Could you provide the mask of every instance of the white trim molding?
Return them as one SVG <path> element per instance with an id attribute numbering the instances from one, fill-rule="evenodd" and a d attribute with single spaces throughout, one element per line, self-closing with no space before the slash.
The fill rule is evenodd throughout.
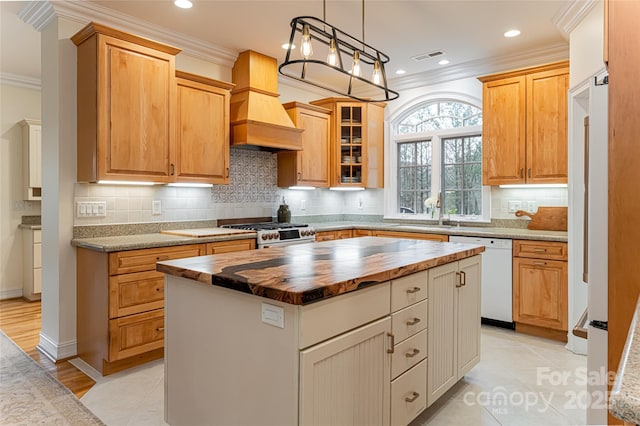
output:
<path id="1" fill-rule="evenodd" d="M 77 354 L 77 341 L 75 340 L 63 343 L 56 343 L 47 336 L 40 332 L 40 341 L 36 348 L 39 351 L 54 362 L 64 359 L 76 356 Z"/>
<path id="2" fill-rule="evenodd" d="M 0 291 L 0 300 L 10 299 L 22 297 L 23 293 L 22 287 L 18 289 L 6 290 Z"/>
<path id="3" fill-rule="evenodd" d="M 41 91 L 41 81 L 40 79 L 24 76 L 8 73 L 0 73 L 0 84 L 18 87 L 36 90 Z"/>
<path id="4" fill-rule="evenodd" d="M 587 15 L 597 3 L 601 3 L 603 0 L 572 0 L 553 17 L 552 21 L 562 34 L 564 38 L 568 40 L 570 34 Z"/>
<path id="5" fill-rule="evenodd" d="M 57 1 L 30 1 L 18 15 L 24 22 L 33 26 L 36 30 L 41 31 L 56 16 L 83 24 L 94 21 L 110 27 L 168 44 L 180 46 L 185 55 L 230 68 L 232 67 L 236 60 L 239 52 L 221 47 L 189 36 L 162 28 L 147 21 L 137 19 L 127 15 L 88 1 L 77 2 L 79 1 L 61 0 Z"/>

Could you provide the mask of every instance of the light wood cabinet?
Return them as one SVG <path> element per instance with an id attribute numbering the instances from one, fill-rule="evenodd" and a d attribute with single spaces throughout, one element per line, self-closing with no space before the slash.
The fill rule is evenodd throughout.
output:
<path id="1" fill-rule="evenodd" d="M 155 270 L 156 262 L 161 261 L 255 248 L 255 238 L 237 240 L 106 253 L 81 248 L 77 248 L 77 328 L 79 357 L 101 373 L 107 375 L 132 366 L 162 357 L 164 344 L 164 274 Z"/>
<path id="2" fill-rule="evenodd" d="M 437 241 L 444 242 L 448 242 L 449 238 L 448 235 L 441 234 L 419 233 L 412 232 L 394 231 L 386 231 L 382 230 L 380 231 L 374 231 L 374 235 L 379 237 L 402 238 L 412 239 L 427 240 Z"/>
<path id="3" fill-rule="evenodd" d="M 41 243 L 41 230 L 37 229 L 24 229 L 23 232 L 23 290 L 22 294 L 24 298 L 30 301 L 40 300 L 42 288 L 42 266 Z"/>
<path id="4" fill-rule="evenodd" d="M 281 187 L 300 186 L 329 187 L 330 138 L 331 134 L 331 110 L 312 105 L 295 102 L 292 102 L 282 105 L 297 128 L 305 130 L 302 134 L 302 151 L 278 151 L 278 168 L 277 185 Z"/>
<path id="5" fill-rule="evenodd" d="M 341 239 L 352 238 L 353 234 L 351 229 L 346 230 L 326 231 L 316 232 L 316 241 L 327 241 Z"/>
<path id="6" fill-rule="evenodd" d="M 170 182 L 170 148 L 175 137 L 176 94 L 175 71 L 175 55 L 181 50 L 166 45 L 96 24 L 92 22 L 71 38 L 77 47 L 78 74 L 77 83 L 78 168 L 77 177 L 80 182 L 94 182 L 102 180 L 142 180 L 160 182 Z"/>
<path id="7" fill-rule="evenodd" d="M 363 103 L 344 98 L 326 98 L 310 102 L 311 104 L 323 107 L 332 111 L 331 128 L 330 183 L 331 187 L 353 187 L 382 188 L 384 184 L 384 160 L 383 156 L 384 148 L 384 103 Z"/>
<path id="8" fill-rule="evenodd" d="M 483 85 L 483 185 L 536 183 L 566 183 L 568 174 L 567 122 L 567 95 L 569 80 L 569 63 L 565 61 L 539 67 L 523 69 L 479 78 Z"/>
<path id="9" fill-rule="evenodd" d="M 480 360 L 480 305 L 481 259 L 479 255 L 470 258 L 433 268 L 429 271 L 428 292 L 429 307 L 428 312 L 429 331 L 428 336 L 428 372 L 427 405 L 431 405 L 449 389 Z"/>
<path id="10" fill-rule="evenodd" d="M 41 122 L 38 120 L 25 120 L 21 121 L 23 140 L 23 176 L 24 200 L 41 200 L 42 180 L 42 135 Z"/>
<path id="11" fill-rule="evenodd" d="M 219 184 L 228 184 L 229 180 L 230 114 L 230 91 L 235 85 L 183 72 L 178 70 L 176 74 L 177 92 L 177 134 L 174 147 L 171 152 L 170 172 L 173 182 L 189 182 Z"/>
<path id="12" fill-rule="evenodd" d="M 568 285 L 567 244 L 558 242 L 514 240 L 513 267 L 513 315 L 517 331 L 538 335 L 563 341 L 567 341 L 568 319 Z"/>

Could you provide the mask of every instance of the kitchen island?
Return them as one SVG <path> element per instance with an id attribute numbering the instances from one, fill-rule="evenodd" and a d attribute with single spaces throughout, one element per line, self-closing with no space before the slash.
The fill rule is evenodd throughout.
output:
<path id="1" fill-rule="evenodd" d="M 407 424 L 442 395 L 479 361 L 480 325 L 480 246 L 389 238 L 367 237 L 159 262 L 156 270 L 165 273 L 165 417 L 168 424 L 259 424 L 264 425 L 327 424 Z"/>

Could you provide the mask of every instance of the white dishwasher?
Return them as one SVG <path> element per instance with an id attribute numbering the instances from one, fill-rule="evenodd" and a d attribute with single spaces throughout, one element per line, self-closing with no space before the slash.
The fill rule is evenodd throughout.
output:
<path id="1" fill-rule="evenodd" d="M 482 255 L 482 264 L 481 315 L 483 323 L 513 329 L 512 304 L 512 239 L 487 238 L 458 236 L 451 236 L 448 241 L 481 245 L 485 246 L 485 251 Z"/>

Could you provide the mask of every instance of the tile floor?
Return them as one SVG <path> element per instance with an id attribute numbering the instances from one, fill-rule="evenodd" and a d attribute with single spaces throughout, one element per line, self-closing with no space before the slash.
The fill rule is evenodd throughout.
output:
<path id="1" fill-rule="evenodd" d="M 581 379 L 586 371 L 586 357 L 574 354 L 564 348 L 563 344 L 488 326 L 482 326 L 482 360 L 472 371 L 437 402 L 412 422 L 410 426 L 434 425 L 586 425 L 586 413 L 583 402 L 587 390 Z M 161 360 L 103 378 L 80 400 L 109 426 L 146 425 L 164 425 L 163 416 L 163 363 Z"/>

